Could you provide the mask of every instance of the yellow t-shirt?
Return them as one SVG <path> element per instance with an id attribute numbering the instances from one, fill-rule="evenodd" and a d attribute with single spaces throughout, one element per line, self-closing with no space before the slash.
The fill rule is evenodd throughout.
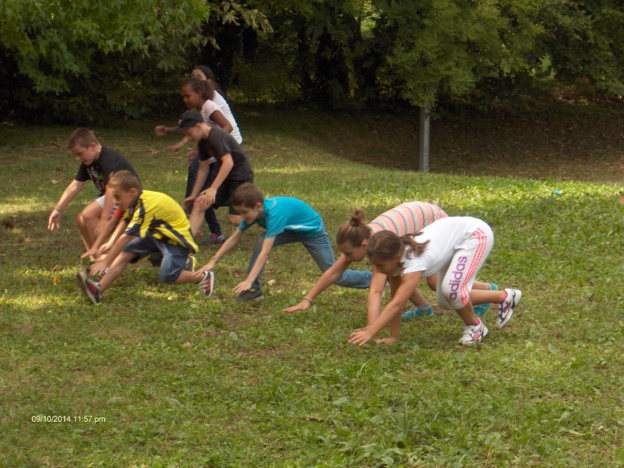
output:
<path id="1" fill-rule="evenodd" d="M 155 238 L 171 244 L 178 244 L 188 249 L 195 254 L 199 249 L 192 236 L 189 221 L 181 206 L 174 199 L 163 193 L 145 190 L 140 193 L 134 206 L 126 211 L 123 219 L 129 223 L 125 233 L 136 237 L 146 237 L 149 230 Z"/>

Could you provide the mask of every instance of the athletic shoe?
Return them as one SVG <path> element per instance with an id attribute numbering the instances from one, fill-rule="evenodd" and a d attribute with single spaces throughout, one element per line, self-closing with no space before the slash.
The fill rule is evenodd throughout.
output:
<path id="1" fill-rule="evenodd" d="M 201 293 L 208 297 L 212 295 L 214 287 L 215 276 L 212 271 L 205 271 L 203 279 L 198 283 L 198 287 Z"/>
<path id="2" fill-rule="evenodd" d="M 84 293 L 93 304 L 99 303 L 102 299 L 102 295 L 100 291 L 100 287 L 99 283 L 90 279 L 86 278 L 86 272 L 80 272 L 77 276 L 78 281 L 81 288 Z"/>
<path id="3" fill-rule="evenodd" d="M 498 317 L 496 323 L 496 328 L 500 329 L 504 327 L 510 320 L 514 312 L 514 308 L 518 305 L 521 299 L 522 295 L 522 291 L 507 288 L 505 291 L 507 294 L 506 298 L 498 304 L 499 311 L 498 312 Z"/>
<path id="4" fill-rule="evenodd" d="M 484 323 L 479 319 L 477 319 L 478 321 L 476 324 L 468 326 L 464 326 L 462 336 L 459 341 L 463 345 L 471 345 L 482 340 L 482 338 L 488 334 L 488 330 Z"/>
<path id="5" fill-rule="evenodd" d="M 474 311 L 474 314 L 478 316 L 483 316 L 489 309 L 491 305 L 491 303 L 486 303 L 488 304 L 483 304 L 477 305 L 473 307 Z M 497 285 L 493 283 L 489 283 L 490 287 L 490 290 L 497 291 L 498 289 Z"/>
<path id="6" fill-rule="evenodd" d="M 158 252 L 151 253 L 148 257 L 148 261 L 150 262 L 152 266 L 156 267 L 160 267 L 163 259 L 163 255 L 162 252 L 158 251 Z"/>
<path id="7" fill-rule="evenodd" d="M 216 245 L 225 243 L 226 237 L 226 236 L 222 234 L 218 235 L 215 233 L 213 233 L 209 236 L 207 236 L 203 238 L 200 242 L 200 244 Z"/>
<path id="8" fill-rule="evenodd" d="M 196 260 L 194 256 L 190 255 L 189 255 L 186 262 L 184 269 L 184 270 L 192 272 L 196 271 L 195 270 L 197 261 Z"/>
<path id="9" fill-rule="evenodd" d="M 434 313 L 433 309 L 431 305 L 429 305 L 428 309 L 424 310 L 419 309 L 417 306 L 413 306 L 410 310 L 406 312 L 401 316 L 403 320 L 410 319 L 416 317 L 430 316 L 434 314 Z"/>
<path id="10" fill-rule="evenodd" d="M 252 288 L 252 289 L 243 292 L 236 298 L 236 302 L 246 302 L 258 300 L 263 299 L 263 294 L 261 290 L 262 289 L 256 289 Z"/>

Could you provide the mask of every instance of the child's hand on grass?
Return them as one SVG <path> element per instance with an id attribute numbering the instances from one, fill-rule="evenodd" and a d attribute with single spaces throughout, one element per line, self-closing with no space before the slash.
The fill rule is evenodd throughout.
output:
<path id="1" fill-rule="evenodd" d="M 291 312 L 307 310 L 311 305 L 311 301 L 304 299 L 294 306 L 289 308 L 283 309 L 284 312 Z"/>
<path id="2" fill-rule="evenodd" d="M 252 286 L 252 282 L 250 281 L 245 280 L 237 285 L 233 290 L 235 292 L 239 294 L 244 292 L 250 290 Z"/>
<path id="3" fill-rule="evenodd" d="M 352 344 L 356 344 L 360 346 L 371 340 L 373 336 L 365 329 L 364 330 L 352 332 L 350 336 L 348 342 Z"/>
<path id="4" fill-rule="evenodd" d="M 154 130 L 156 136 L 158 137 L 165 136 L 166 134 L 166 127 L 163 125 L 158 125 L 160 126 L 156 126 Z"/>

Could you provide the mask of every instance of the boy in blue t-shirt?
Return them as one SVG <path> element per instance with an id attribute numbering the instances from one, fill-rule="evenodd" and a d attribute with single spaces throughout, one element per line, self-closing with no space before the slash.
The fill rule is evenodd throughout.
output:
<path id="1" fill-rule="evenodd" d="M 248 269 L 248 277 L 235 287 L 234 291 L 239 294 L 238 301 L 243 302 L 262 298 L 260 278 L 272 247 L 301 241 L 323 272 L 330 268 L 336 262 L 329 237 L 319 214 L 303 201 L 288 197 L 277 197 L 265 199 L 259 188 L 250 183 L 244 183 L 237 188 L 232 196 L 232 205 L 243 219 L 237 230 L 226 241 L 206 265 L 199 272 L 211 271 L 221 258 L 237 245 L 245 231 L 254 224 L 266 229 L 266 233 L 259 234 Z M 370 287 L 371 271 L 346 270 L 336 284 L 346 287 L 362 289 Z M 205 291 L 204 285 L 200 283 L 200 290 Z"/>

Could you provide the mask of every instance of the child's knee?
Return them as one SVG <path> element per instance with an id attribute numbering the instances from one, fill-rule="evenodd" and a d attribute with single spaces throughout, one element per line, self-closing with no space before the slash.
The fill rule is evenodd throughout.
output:
<path id="1" fill-rule="evenodd" d="M 238 227 L 242 221 L 242 217 L 240 215 L 228 214 L 228 222 L 232 225 L 236 227 Z"/>

